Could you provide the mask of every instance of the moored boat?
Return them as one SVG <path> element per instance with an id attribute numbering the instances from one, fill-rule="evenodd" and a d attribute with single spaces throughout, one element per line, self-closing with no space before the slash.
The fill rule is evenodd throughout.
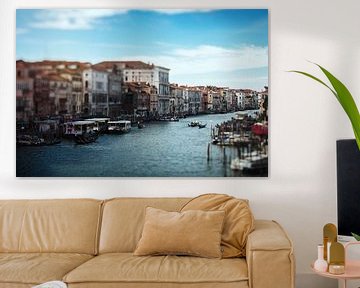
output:
<path id="1" fill-rule="evenodd" d="M 74 121 L 76 122 L 72 122 L 73 129 L 72 134 L 73 132 L 75 142 L 79 144 L 86 144 L 91 143 L 96 141 L 99 135 L 99 131 L 94 131 L 95 122 L 93 121 Z"/>
<path id="2" fill-rule="evenodd" d="M 91 130 L 87 132 L 85 132 L 82 134 L 80 134 L 76 135 L 74 139 L 77 144 L 88 144 L 96 141 L 99 135 L 99 132 L 98 132 Z"/>
<path id="3" fill-rule="evenodd" d="M 102 118 L 93 118 L 85 119 L 85 121 L 93 121 L 94 123 L 94 125 L 93 130 L 99 132 L 99 133 L 103 133 L 106 132 L 107 128 L 107 124 L 110 120 L 110 118 L 104 117 Z"/>
<path id="4" fill-rule="evenodd" d="M 245 159 L 236 158 L 231 161 L 230 168 L 233 170 L 235 170 L 247 172 L 259 172 L 268 167 L 268 156 L 266 155 L 256 155 L 258 156 L 254 156 L 243 158 Z"/>
<path id="5" fill-rule="evenodd" d="M 199 123 L 198 125 L 199 129 L 205 128 L 207 124 L 205 123 L 206 124 Z"/>
<path id="6" fill-rule="evenodd" d="M 19 146 L 40 146 L 45 145 L 44 139 L 37 136 L 31 135 L 21 135 L 16 137 L 16 144 Z"/>
<path id="7" fill-rule="evenodd" d="M 127 133 L 131 131 L 131 122 L 127 120 L 121 120 L 117 121 L 109 121 L 108 124 L 107 133 L 112 134 L 122 134 Z"/>

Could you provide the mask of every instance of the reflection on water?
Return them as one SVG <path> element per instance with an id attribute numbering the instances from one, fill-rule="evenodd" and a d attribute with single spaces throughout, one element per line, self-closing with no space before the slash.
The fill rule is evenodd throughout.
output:
<path id="1" fill-rule="evenodd" d="M 210 144 L 210 160 L 207 156 L 208 144 L 211 139 L 211 127 L 231 118 L 235 114 L 222 114 L 220 115 L 206 115 L 182 119 L 178 122 L 162 122 L 146 123 L 146 127 L 142 129 L 133 126 L 131 133 L 120 135 L 101 135 L 96 142 L 86 145 L 78 145 L 69 140 L 64 140 L 59 144 L 51 146 L 31 147 L 17 147 L 17 176 L 24 177 L 28 176 L 33 177 L 39 176 L 48 177 L 94 177 L 99 176 L 116 177 L 120 176 L 125 177 L 162 177 L 166 176 L 189 177 L 207 177 L 242 176 L 240 172 L 233 172 L 230 168 L 230 161 L 237 156 L 237 150 L 229 147 L 224 148 Z M 188 127 L 188 123 L 195 120 L 208 124 L 202 129 Z"/>

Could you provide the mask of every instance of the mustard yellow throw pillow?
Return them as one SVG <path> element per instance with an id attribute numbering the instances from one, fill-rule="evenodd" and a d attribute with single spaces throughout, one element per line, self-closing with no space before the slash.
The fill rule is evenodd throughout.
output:
<path id="1" fill-rule="evenodd" d="M 133 255 L 141 256 L 150 255 L 187 255 L 211 258 L 221 258 L 221 250 L 220 246 L 221 240 L 221 235 L 225 213 L 224 211 L 207 211 L 191 210 L 183 212 L 169 212 L 150 207 L 146 208 L 145 220 L 141 238 L 138 243 Z"/>
<path id="2" fill-rule="evenodd" d="M 237 199 L 231 196 L 223 194 L 203 194 L 191 200 L 182 207 L 181 211 L 195 210 L 218 211 L 218 210 L 225 211 L 225 217 L 222 235 L 221 247 L 223 252 L 221 257 L 225 258 L 240 257 L 246 256 L 246 245 L 248 234 L 254 230 L 254 218 L 249 206 L 247 200 Z"/>

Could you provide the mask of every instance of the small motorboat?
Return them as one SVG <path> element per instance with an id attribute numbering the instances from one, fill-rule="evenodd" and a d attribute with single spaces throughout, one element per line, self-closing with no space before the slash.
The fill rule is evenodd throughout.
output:
<path id="1" fill-rule="evenodd" d="M 145 127 L 146 126 L 142 123 L 140 122 L 139 121 L 137 125 L 139 130 L 140 129 L 141 129 Z"/>

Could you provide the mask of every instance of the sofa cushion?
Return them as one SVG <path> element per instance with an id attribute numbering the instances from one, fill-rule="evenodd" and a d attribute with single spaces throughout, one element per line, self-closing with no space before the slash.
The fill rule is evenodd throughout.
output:
<path id="1" fill-rule="evenodd" d="M 71 284 L 76 283 L 97 283 L 102 282 L 113 283 L 117 282 L 126 283 L 207 283 L 227 283 L 247 281 L 248 277 L 247 265 L 245 260 L 240 258 L 228 259 L 212 259 L 184 256 L 134 256 L 130 253 L 111 253 L 98 256 L 78 267 L 64 277 L 64 281 Z"/>
<path id="2" fill-rule="evenodd" d="M 83 254 L 61 253 L 0 253 L 0 287 L 3 283 L 32 284 L 38 284 L 53 280 L 61 280 L 63 276 L 72 270 L 93 257 L 94 256 Z"/>
<path id="3" fill-rule="evenodd" d="M 0 252 L 6 253 L 11 252 L 15 253 L 19 252 L 36 253 L 45 252 L 95 254 L 97 250 L 97 243 L 102 201 L 87 199 L 66 199 L 62 200 L 0 200 Z"/>
<path id="4" fill-rule="evenodd" d="M 146 207 L 150 206 L 152 207 L 169 211 L 179 211 L 184 204 L 189 201 L 189 198 L 117 198 L 105 201 L 104 206 L 102 219 L 99 249 L 99 253 L 133 252 L 141 236 L 143 226 Z"/>
<path id="5" fill-rule="evenodd" d="M 181 211 L 196 210 L 218 211 L 219 210 L 225 211 L 226 213 L 222 235 L 221 244 L 223 252 L 222 258 L 241 257 L 246 257 L 246 243 L 248 234 L 254 230 L 254 218 L 252 213 L 246 200 L 237 199 L 231 196 L 223 194 L 203 194 L 191 200 L 182 207 Z"/>
<path id="6" fill-rule="evenodd" d="M 221 235 L 225 213 L 224 211 L 209 211 L 193 210 L 182 212 L 170 212 L 150 207 L 147 206 L 144 226 L 141 238 L 133 255 L 141 256 L 148 255 L 189 255 L 212 258 L 221 258 L 221 248 L 220 250 Z"/>

